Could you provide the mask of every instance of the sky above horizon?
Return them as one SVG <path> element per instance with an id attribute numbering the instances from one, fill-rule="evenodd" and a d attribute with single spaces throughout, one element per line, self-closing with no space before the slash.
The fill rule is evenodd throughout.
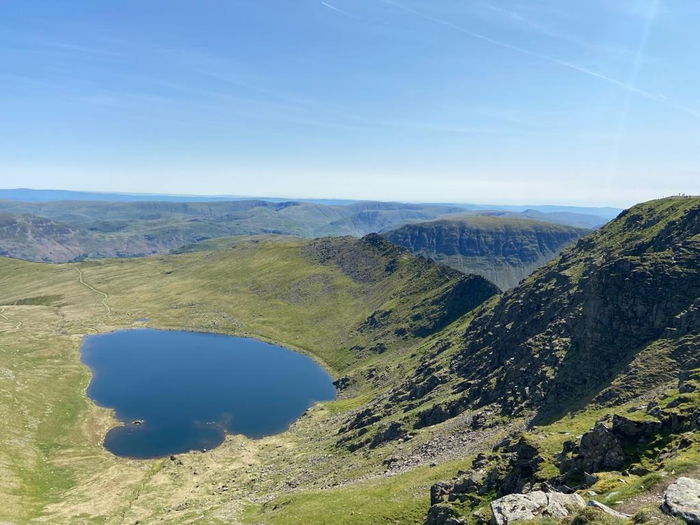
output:
<path id="1" fill-rule="evenodd" d="M 421 201 L 603 205 L 626 206 L 639 201 L 679 193 L 700 193 L 700 70 L 698 66 L 700 3 L 696 0 L 326 0 L 125 0 L 118 2 L 75 0 L 36 0 L 3 3 L 0 37 L 0 186 L 105 191 Z"/>

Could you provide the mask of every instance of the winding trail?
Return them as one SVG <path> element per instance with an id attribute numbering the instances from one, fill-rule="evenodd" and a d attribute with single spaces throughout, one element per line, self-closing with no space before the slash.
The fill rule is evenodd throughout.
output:
<path id="1" fill-rule="evenodd" d="M 82 271 L 78 268 L 76 268 L 79 278 L 79 282 L 95 293 L 96 293 L 102 296 L 101 303 L 105 308 L 108 315 L 112 314 L 111 308 L 107 302 L 109 295 L 105 292 L 99 290 L 88 283 L 84 279 Z"/>

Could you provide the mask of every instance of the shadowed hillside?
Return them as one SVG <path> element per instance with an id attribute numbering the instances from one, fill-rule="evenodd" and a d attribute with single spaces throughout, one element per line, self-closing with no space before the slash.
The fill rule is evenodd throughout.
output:
<path id="1" fill-rule="evenodd" d="M 539 270 L 521 286 L 506 295 L 489 311 L 475 319 L 465 336 L 465 344 L 450 367 L 464 379 L 477 381 L 468 389 L 477 404 L 486 404 L 496 401 L 510 414 L 524 407 L 536 408 L 542 417 L 550 417 L 594 399 L 611 402 L 637 395 L 652 386 L 675 377 L 679 369 L 690 367 L 699 356 L 692 349 L 697 343 L 697 312 L 700 293 L 700 199 L 665 199 L 639 205 L 623 213 L 609 225 L 579 242 L 554 262 Z"/>

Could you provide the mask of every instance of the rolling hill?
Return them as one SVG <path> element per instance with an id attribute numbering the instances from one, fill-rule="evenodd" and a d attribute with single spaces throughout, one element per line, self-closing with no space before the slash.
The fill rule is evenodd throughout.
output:
<path id="1" fill-rule="evenodd" d="M 105 192 L 95 192 L 64 190 L 17 188 L 10 189 L 0 189 L 0 200 L 31 202 L 78 201 L 133 202 L 214 202 L 252 200 L 259 200 L 271 202 L 284 202 L 291 200 L 287 198 L 223 195 L 209 195 L 145 194 Z M 622 211 L 618 208 L 551 205 L 492 205 L 461 203 L 440 203 L 444 205 L 470 211 L 498 210 L 511 213 L 533 212 L 547 215 L 554 214 L 570 214 L 574 218 L 583 216 L 583 220 L 598 220 L 601 225 L 614 217 Z M 347 205 L 366 202 L 362 201 L 343 199 L 308 199 L 294 199 L 294 201 L 327 205 Z M 434 204 L 427 203 L 421 205 L 430 206 Z"/>
<path id="2" fill-rule="evenodd" d="M 0 229 L 0 254 L 34 261 L 67 262 L 90 258 L 147 256 L 166 253 L 200 241 L 224 237 L 269 234 L 304 237 L 339 236 L 350 235 L 360 237 L 369 233 L 385 231 L 400 225 L 463 213 L 463 208 L 453 206 L 371 202 L 359 202 L 341 205 L 332 205 L 309 202 L 250 200 L 200 202 L 106 201 L 68 201 L 26 202 L 5 200 L 0 202 L 0 212 L 7 227 Z"/>
<path id="3" fill-rule="evenodd" d="M 310 203 L 241 200 L 229 202 L 141 202 L 59 201 L 40 203 L 0 201 L 4 226 L 0 231 L 0 251 L 3 255 L 36 261 L 67 262 L 85 258 L 130 257 L 165 253 L 203 240 L 232 236 L 244 236 L 264 234 L 290 235 L 309 238 L 327 235 L 337 236 L 348 235 L 360 236 L 401 223 L 428 219 L 456 212 L 458 208 L 385 203 L 360 203 L 343 206 L 334 206 Z"/>

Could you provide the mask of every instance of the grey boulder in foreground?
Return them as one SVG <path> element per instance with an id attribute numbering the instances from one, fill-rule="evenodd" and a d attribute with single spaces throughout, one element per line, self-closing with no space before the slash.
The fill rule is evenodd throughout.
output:
<path id="1" fill-rule="evenodd" d="M 582 497 L 577 494 L 567 494 L 556 492 L 533 491 L 525 494 L 510 494 L 491 502 L 491 509 L 493 516 L 492 522 L 496 525 L 506 525 L 516 521 L 537 519 L 543 517 L 565 517 L 582 508 L 586 505 Z"/>
<path id="2" fill-rule="evenodd" d="M 662 508 L 667 513 L 682 519 L 690 524 L 696 525 L 700 525 L 700 480 L 684 477 L 680 477 L 668 487 L 665 493 Z"/>

